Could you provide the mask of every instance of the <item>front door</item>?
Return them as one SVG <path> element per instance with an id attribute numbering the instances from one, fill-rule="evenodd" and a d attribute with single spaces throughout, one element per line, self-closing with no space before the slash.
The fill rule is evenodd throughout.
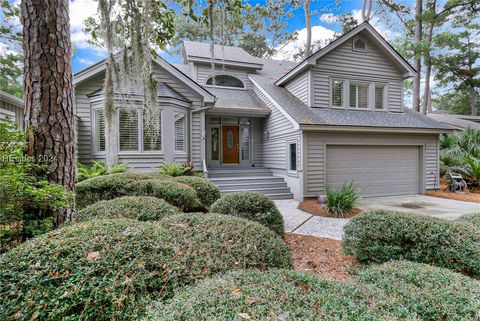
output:
<path id="1" fill-rule="evenodd" d="M 222 134 L 223 164 L 239 164 L 239 126 L 222 126 Z"/>

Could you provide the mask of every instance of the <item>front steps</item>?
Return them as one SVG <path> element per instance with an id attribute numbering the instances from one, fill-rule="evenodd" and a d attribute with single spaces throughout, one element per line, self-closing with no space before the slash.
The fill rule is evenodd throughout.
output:
<path id="1" fill-rule="evenodd" d="M 222 195 L 242 191 L 253 191 L 262 193 L 273 199 L 290 199 L 294 197 L 283 178 L 274 176 L 271 170 L 264 168 L 253 167 L 251 168 L 223 168 L 209 169 L 208 175 L 208 179 L 213 183 L 219 187 Z"/>

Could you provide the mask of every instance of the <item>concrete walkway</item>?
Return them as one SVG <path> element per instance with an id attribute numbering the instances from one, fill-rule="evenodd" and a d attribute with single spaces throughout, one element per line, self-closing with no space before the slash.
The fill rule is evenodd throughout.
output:
<path id="1" fill-rule="evenodd" d="M 366 198 L 361 200 L 358 207 L 364 210 L 373 209 L 384 209 L 414 213 L 427 215 L 440 218 L 453 220 L 465 214 L 480 212 L 480 203 L 476 203 L 459 201 L 423 195 L 408 195 L 406 196 L 394 196 L 384 197 Z"/>
<path id="2" fill-rule="evenodd" d="M 299 201 L 290 199 L 288 200 L 276 200 L 274 201 L 277 207 L 284 217 L 286 231 L 298 234 L 328 238 L 338 240 L 342 240 L 343 231 L 343 227 L 348 221 L 348 219 L 329 218 L 312 215 L 298 209 Z"/>

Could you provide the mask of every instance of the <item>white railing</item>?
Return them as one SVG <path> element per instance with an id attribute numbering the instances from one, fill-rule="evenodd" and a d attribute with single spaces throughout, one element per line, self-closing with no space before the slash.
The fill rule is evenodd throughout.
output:
<path id="1" fill-rule="evenodd" d="M 202 162 L 203 170 L 204 178 L 208 178 L 208 170 L 206 165 L 206 161 L 204 158 Z"/>

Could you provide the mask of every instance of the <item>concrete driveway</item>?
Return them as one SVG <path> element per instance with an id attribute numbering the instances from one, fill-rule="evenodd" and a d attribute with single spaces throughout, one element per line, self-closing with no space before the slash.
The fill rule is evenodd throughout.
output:
<path id="1" fill-rule="evenodd" d="M 361 200 L 358 207 L 364 210 L 371 209 L 384 209 L 422 214 L 445 219 L 455 219 L 462 215 L 476 212 L 480 212 L 480 203 L 465 202 L 421 195 L 408 195 L 404 196 L 396 196 L 382 197 L 366 198 Z"/>

